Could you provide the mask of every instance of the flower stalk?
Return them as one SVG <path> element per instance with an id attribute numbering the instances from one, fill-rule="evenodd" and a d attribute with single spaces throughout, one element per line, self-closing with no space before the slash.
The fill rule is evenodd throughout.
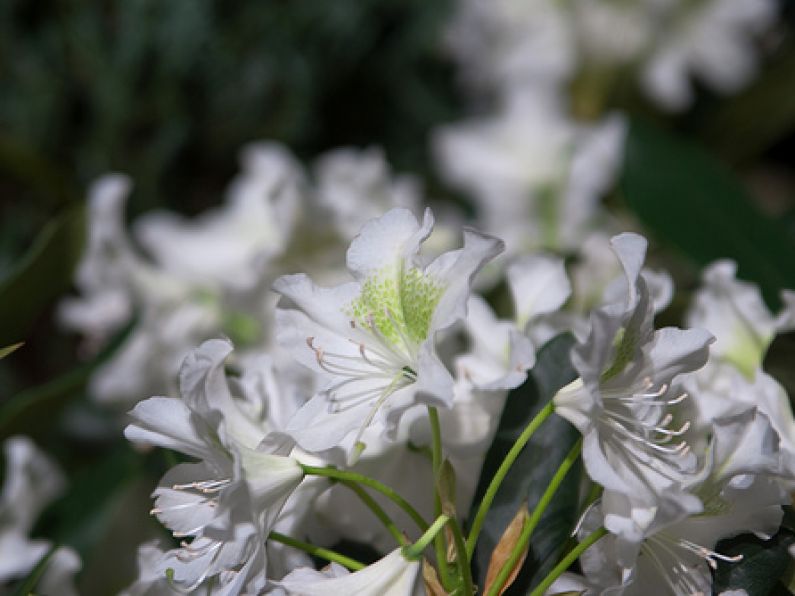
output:
<path id="1" fill-rule="evenodd" d="M 493 477 L 486 491 L 474 518 L 466 543 L 468 559 L 471 561 L 479 535 L 486 517 L 496 495 L 509 470 L 523 449 L 534 433 L 540 426 L 554 411 L 554 405 L 551 400 L 532 420 L 516 440 Z"/>
<path id="2" fill-rule="evenodd" d="M 335 562 L 353 571 L 357 571 L 367 567 L 363 563 L 332 550 L 316 546 L 293 538 L 277 532 L 272 531 L 269 535 L 269 539 L 303 551 L 310 555 L 325 559 L 330 562 Z"/>
<path id="3" fill-rule="evenodd" d="M 565 477 L 580 455 L 582 447 L 582 439 L 579 439 L 573 446 L 551 480 L 547 488 L 539 500 L 537 505 L 523 527 L 519 537 L 509 557 L 498 574 L 491 586 L 487 596 L 497 596 L 528 545 L 533 532 Z"/>
<path id="4" fill-rule="evenodd" d="M 356 483 L 370 488 L 382 494 L 388 498 L 404 511 L 416 524 L 420 530 L 424 531 L 428 529 L 429 525 L 425 520 L 410 503 L 390 487 L 372 478 L 362 474 L 349 471 L 345 471 L 332 467 L 322 467 L 310 466 L 301 464 L 301 468 L 306 475 L 310 475 L 326 477 L 336 481 L 352 483 Z"/>

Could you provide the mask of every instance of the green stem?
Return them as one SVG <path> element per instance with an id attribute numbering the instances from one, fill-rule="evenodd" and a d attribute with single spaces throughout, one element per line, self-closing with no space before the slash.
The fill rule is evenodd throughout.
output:
<path id="1" fill-rule="evenodd" d="M 357 571 L 367 567 L 363 563 L 332 550 L 316 546 L 290 537 L 277 532 L 270 532 L 269 539 L 303 551 L 311 555 L 333 562 L 340 564 L 353 571 Z"/>
<path id="2" fill-rule="evenodd" d="M 572 447 L 553 477 L 529 518 L 523 526 L 521 533 L 508 558 L 500 570 L 490 588 L 487 596 L 497 596 L 526 549 L 532 534 L 557 490 L 568 472 L 580 455 L 582 444 L 581 437 Z"/>
<path id="3" fill-rule="evenodd" d="M 442 503 L 437 484 L 442 464 L 442 455 L 441 428 L 437 409 L 429 405 L 427 409 L 432 438 L 432 468 L 434 481 L 433 485 L 434 491 L 434 513 L 438 518 L 442 513 Z M 434 547 L 439 574 L 439 579 L 446 590 L 450 591 L 452 584 L 447 561 L 447 549 L 444 534 L 438 533 L 434 540 Z"/>
<path id="4" fill-rule="evenodd" d="M 408 540 L 398 528 L 395 523 L 378 503 L 359 485 L 353 482 L 343 481 L 342 484 L 355 492 L 365 505 L 370 508 L 375 515 L 383 524 L 401 546 L 405 546 L 409 544 Z"/>
<path id="5" fill-rule="evenodd" d="M 412 505 L 401 496 L 392 488 L 374 479 L 359 473 L 344 471 L 331 467 L 317 467 L 305 465 L 301 465 L 305 474 L 330 478 L 339 481 L 357 483 L 373 489 L 387 497 L 405 512 L 416 523 L 420 530 L 425 531 L 429 527 L 428 524 Z"/>
<path id="6" fill-rule="evenodd" d="M 602 527 L 591 534 L 581 542 L 560 561 L 547 576 L 528 596 L 543 596 L 555 580 L 575 562 L 580 555 L 602 537 L 607 534 L 607 530 Z"/>
<path id="7" fill-rule="evenodd" d="M 466 552 L 466 546 L 461 526 L 455 518 L 451 518 L 449 524 L 453 535 L 456 552 L 457 562 L 463 582 L 464 592 L 464 596 L 470 596 L 474 594 L 475 590 L 471 572 L 471 567 Z"/>
<path id="8" fill-rule="evenodd" d="M 440 515 L 434 522 L 416 542 L 410 545 L 403 547 L 402 552 L 406 559 L 415 561 L 421 559 L 424 551 L 439 533 L 443 527 L 451 519 L 446 515 Z"/>
<path id="9" fill-rule="evenodd" d="M 468 557 L 471 562 L 480 531 L 499 488 L 509 470 L 535 431 L 554 411 L 554 405 L 551 400 L 532 420 L 517 439 L 500 465 L 486 490 L 472 523 L 466 544 Z"/>

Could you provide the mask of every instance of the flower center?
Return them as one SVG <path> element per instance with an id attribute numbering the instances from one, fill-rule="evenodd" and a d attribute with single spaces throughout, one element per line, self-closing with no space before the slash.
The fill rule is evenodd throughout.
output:
<path id="1" fill-rule="evenodd" d="M 369 328 L 393 345 L 400 345 L 409 352 L 416 351 L 416 347 L 427 338 L 432 316 L 443 292 L 442 286 L 417 268 L 400 267 L 396 275 L 393 270 L 387 269 L 368 277 L 362 286 L 361 294 L 350 306 L 349 314 L 362 326 Z"/>
<path id="2" fill-rule="evenodd" d="M 646 377 L 637 390 L 605 389 L 600 391 L 604 406 L 599 420 L 611 430 L 643 447 L 646 451 L 669 455 L 685 455 L 690 450 L 686 441 L 681 441 L 672 446 L 668 443 L 688 432 L 691 423 L 687 420 L 678 429 L 670 428 L 675 419 L 671 413 L 663 413 L 663 408 L 680 403 L 688 397 L 687 392 L 672 397 L 668 397 L 669 385 L 665 382 L 655 390 L 653 381 Z"/>

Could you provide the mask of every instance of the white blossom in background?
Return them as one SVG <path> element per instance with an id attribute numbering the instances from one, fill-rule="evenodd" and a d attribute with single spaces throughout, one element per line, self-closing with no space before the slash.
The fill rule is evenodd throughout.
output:
<path id="1" fill-rule="evenodd" d="M 447 32 L 447 45 L 460 66 L 464 80 L 480 95 L 492 90 L 503 96 L 522 86 L 558 90 L 567 82 L 585 73 L 597 93 L 608 91 L 618 72 L 636 73 L 640 84 L 652 100 L 666 110 L 680 110 L 689 107 L 693 100 L 692 79 L 697 79 L 719 93 L 733 93 L 750 81 L 757 69 L 757 41 L 774 23 L 779 14 L 776 0 L 635 0 L 631 2 L 613 2 L 609 0 L 575 0 L 571 2 L 506 0 L 487 2 L 480 0 L 462 0 Z"/>
<path id="2" fill-rule="evenodd" d="M 154 397 L 141 402 L 130 412 L 133 422 L 124 431 L 130 441 L 173 449 L 197 459 L 196 463 L 179 464 L 166 473 L 155 493 L 155 508 L 151 511 L 176 537 L 192 539 L 179 548 L 165 553 L 159 563 L 160 570 L 173 569 L 173 580 L 178 587 L 190 590 L 215 577 L 226 594 L 260 590 L 265 586 L 265 541 L 286 500 L 304 478 L 300 465 L 291 457 L 292 443 L 259 417 L 249 401 L 232 395 L 223 366 L 233 348 L 227 341 L 209 340 L 187 356 L 180 373 L 181 398 Z M 261 400 L 275 399 L 280 396 L 260 395 Z"/>
<path id="3" fill-rule="evenodd" d="M 696 293 L 687 314 L 688 323 L 705 328 L 715 335 L 716 341 L 707 366 L 687 380 L 687 389 L 695 398 L 697 419 L 700 426 L 709 427 L 714 419 L 739 413 L 753 406 L 768 416 L 779 438 L 786 467 L 791 475 L 795 475 L 795 421 L 786 390 L 771 376 L 762 370 L 762 363 L 768 348 L 779 331 L 788 331 L 792 308 L 787 299 L 789 292 L 784 292 L 785 307 L 776 316 L 768 310 L 757 285 L 736 279 L 736 263 L 729 261 L 719 261 L 705 268 L 702 276 L 703 285 Z"/>
<path id="4" fill-rule="evenodd" d="M 547 341 L 568 327 L 569 322 L 559 311 L 570 295 L 571 288 L 562 259 L 549 255 L 540 254 L 518 258 L 508 266 L 506 272 L 507 283 L 514 303 L 514 320 L 499 320 L 484 299 L 474 293 L 469 299 L 467 316 L 464 325 L 471 342 L 471 351 L 456 358 L 456 368 L 478 389 L 484 391 L 507 390 L 515 388 L 524 382 L 527 372 L 535 363 L 536 351 Z"/>
<path id="5" fill-rule="evenodd" d="M 283 146 L 273 143 L 263 143 L 247 146 L 241 153 L 242 171 L 230 185 L 225 203 L 220 207 L 206 211 L 194 218 L 188 219 L 168 211 L 156 211 L 145 214 L 135 221 L 134 232 L 139 244 L 164 273 L 200 287 L 214 285 L 231 291 L 246 290 L 261 284 L 265 265 L 285 250 L 296 222 L 305 191 L 302 168 Z"/>
<path id="6" fill-rule="evenodd" d="M 447 29 L 445 42 L 452 54 L 458 60 L 463 81 L 474 90 L 482 93 L 492 89 L 507 90 L 515 86 L 537 85 L 547 87 L 554 87 L 571 74 L 576 65 L 576 53 L 567 16 L 555 3 L 548 0 L 460 0 L 456 12 Z"/>
<path id="7" fill-rule="evenodd" d="M 225 205 L 191 220 L 162 212 L 145 215 L 134 224 L 141 251 L 126 236 L 123 207 L 131 186 L 125 177 L 111 176 L 99 180 L 90 193 L 89 245 L 78 271 L 77 284 L 82 297 L 66 299 L 61 308 L 61 319 L 67 327 L 103 341 L 135 313 L 138 322 L 115 354 L 94 373 L 90 384 L 91 394 L 100 402 L 131 404 L 152 393 L 178 393 L 174 380 L 182 360 L 193 347 L 205 339 L 224 334 L 247 346 L 260 349 L 270 346 L 269 330 L 275 298 L 268 288 L 275 274 L 273 262 L 285 250 L 298 216 L 302 196 L 306 194 L 302 171 L 285 149 L 271 143 L 247 147 L 242 154 L 243 172 L 231 185 Z"/>
<path id="8" fill-rule="evenodd" d="M 133 311 L 133 299 L 130 289 L 129 271 L 138 265 L 125 233 L 124 204 L 131 188 L 131 182 L 126 176 L 110 174 L 102 177 L 93 183 L 88 191 L 87 208 L 88 227 L 85 252 L 75 274 L 74 284 L 83 295 L 79 298 L 67 297 L 59 304 L 59 318 L 65 327 L 84 333 L 91 343 L 102 343 L 129 319 Z"/>
<path id="9" fill-rule="evenodd" d="M 48 540 L 28 538 L 36 520 L 42 511 L 63 492 L 65 482 L 62 474 L 53 461 L 35 446 L 29 438 L 22 436 L 15 436 L 4 440 L 5 466 L 4 477 L 0 499 L 0 592 L 3 585 L 16 580 L 23 580 L 54 546 Z M 56 593 L 72 596 L 77 594 L 73 577 L 81 568 L 81 562 L 75 551 L 68 547 L 59 547 L 52 554 L 37 585 L 37 592 L 44 594 Z"/>
<path id="10" fill-rule="evenodd" d="M 679 0 L 665 17 L 671 24 L 665 34 L 657 34 L 655 47 L 647 59 L 641 75 L 642 86 L 658 104 L 667 109 L 680 110 L 689 107 L 693 100 L 692 78 L 696 78 L 718 93 L 727 94 L 735 92 L 749 82 L 756 73 L 757 63 L 755 40 L 771 27 L 778 16 L 778 3 L 773 0 L 712 0 L 695 3 Z M 659 1 L 649 3 L 660 5 Z"/>
<path id="11" fill-rule="evenodd" d="M 332 223 L 343 238 L 354 237 L 366 222 L 381 215 L 390 209 L 400 207 L 416 212 L 421 208 L 421 189 L 418 179 L 407 175 L 391 177 L 389 166 L 379 148 L 372 147 L 362 150 L 344 148 L 333 150 L 321 156 L 314 165 L 317 203 L 332 215 Z"/>
<path id="12" fill-rule="evenodd" d="M 280 342 L 296 359 L 324 378 L 327 385 L 298 412 L 287 429 L 303 449 L 315 453 L 341 448 L 353 462 L 365 447 L 361 437 L 372 423 L 385 424 L 393 435 L 400 415 L 417 402 L 449 407 L 453 397 L 453 378 L 435 353 L 435 335 L 464 316 L 471 280 L 480 268 L 502 250 L 502 242 L 469 229 L 464 231 L 464 248 L 445 253 L 426 265 L 419 255 L 420 245 L 431 233 L 434 221 L 430 209 L 426 211 L 421 225 L 408 210 L 394 209 L 364 226 L 347 251 L 347 264 L 356 281 L 332 288 L 318 287 L 304 274 L 285 276 L 275 282 L 274 289 L 283 296 L 282 307 L 277 310 L 277 334 Z"/>
<path id="13" fill-rule="evenodd" d="M 487 232 L 498 234 L 506 241 L 508 255 L 542 247 L 555 250 L 570 250 L 578 247 L 582 236 L 600 215 L 599 201 L 611 183 L 621 155 L 625 125 L 620 117 L 610 117 L 595 125 L 577 124 L 566 115 L 560 95 L 541 89 L 525 89 L 510 95 L 501 109 L 493 116 L 448 126 L 437 132 L 434 141 L 438 163 L 444 177 L 452 184 L 469 194 L 476 203 L 479 223 Z"/>

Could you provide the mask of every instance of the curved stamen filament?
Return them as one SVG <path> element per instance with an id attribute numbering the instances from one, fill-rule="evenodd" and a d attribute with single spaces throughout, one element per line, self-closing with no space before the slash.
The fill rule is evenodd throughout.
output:
<path id="1" fill-rule="evenodd" d="M 226 479 L 219 479 L 200 481 L 196 481 L 184 484 L 176 484 L 172 485 L 172 489 L 179 491 L 188 490 L 197 490 L 206 494 L 215 493 L 220 491 L 232 481 L 228 478 Z"/>
<path id="2" fill-rule="evenodd" d="M 620 422 L 614 419 L 610 414 L 606 416 L 602 416 L 602 420 L 628 438 L 640 443 L 653 450 L 672 455 L 678 454 L 682 455 L 690 451 L 687 442 L 683 441 L 674 446 L 668 447 L 630 430 Z"/>

